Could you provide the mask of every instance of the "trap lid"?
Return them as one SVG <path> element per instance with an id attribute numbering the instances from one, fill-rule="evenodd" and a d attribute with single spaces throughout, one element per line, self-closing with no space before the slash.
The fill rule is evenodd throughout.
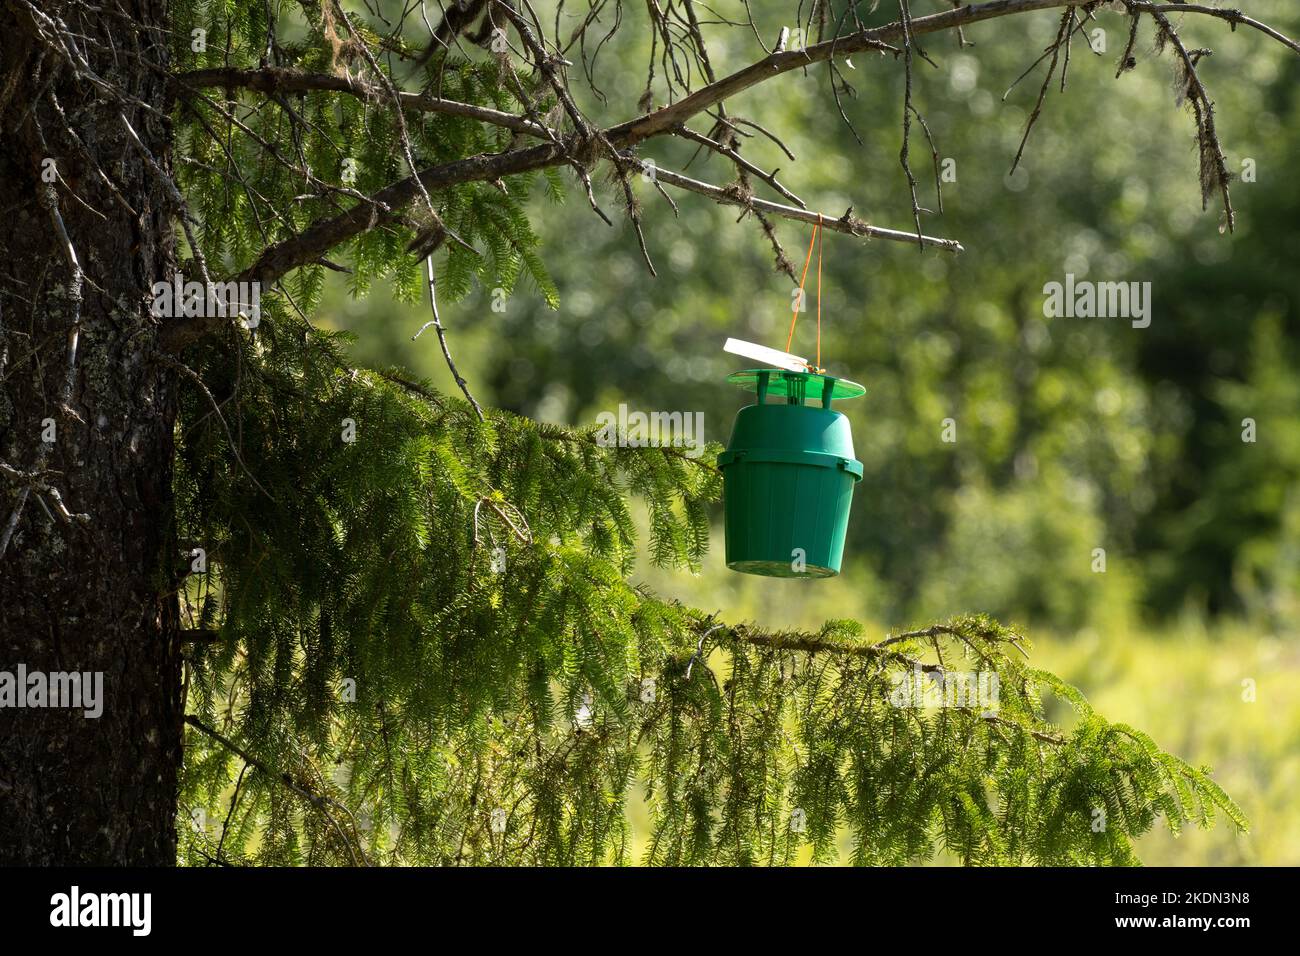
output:
<path id="1" fill-rule="evenodd" d="M 801 372 L 779 369 L 750 369 L 732 373 L 727 377 L 727 381 L 749 391 L 758 392 L 760 402 L 767 395 L 782 397 L 799 404 L 808 399 L 820 398 L 826 406 L 832 400 L 860 397 L 866 394 L 866 388 L 860 384 L 848 380 L 813 372 Z"/>

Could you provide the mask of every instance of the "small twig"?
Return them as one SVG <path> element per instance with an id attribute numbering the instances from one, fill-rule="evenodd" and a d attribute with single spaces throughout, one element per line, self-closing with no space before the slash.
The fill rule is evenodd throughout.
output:
<path id="1" fill-rule="evenodd" d="M 530 526 L 520 510 L 510 502 L 501 502 L 489 496 L 481 496 L 475 504 L 473 519 L 475 544 L 482 544 L 479 532 L 479 512 L 485 506 L 504 522 L 511 532 L 521 544 L 533 544 L 533 537 Z M 495 539 L 489 526 L 489 536 L 495 546 Z"/>
<path id="2" fill-rule="evenodd" d="M 70 407 L 76 379 L 76 367 L 81 321 L 82 289 L 85 276 L 59 210 L 57 197 L 52 184 L 47 184 L 40 196 L 60 241 L 61 249 L 71 271 L 67 297 L 72 304 L 72 320 L 68 329 L 65 375 L 60 395 L 59 408 L 65 416 L 76 418 L 76 412 Z M 20 489 L 16 503 L 0 534 L 0 558 L 4 557 L 34 486 L 29 483 Z M 71 513 L 65 506 L 57 490 L 44 485 L 40 490 L 48 493 L 66 520 L 89 521 L 89 515 Z M 44 471 L 53 443 L 42 441 L 38 446 L 30 472 L 36 475 Z"/>
<path id="3" fill-rule="evenodd" d="M 218 643 L 221 639 L 220 630 L 200 628 L 198 629 L 186 629 L 179 632 L 181 643 L 197 645 Z"/>
<path id="4" fill-rule="evenodd" d="M 697 660 L 703 661 L 703 649 L 705 641 L 710 635 L 724 626 L 723 624 L 715 624 L 709 628 L 700 636 L 695 653 L 690 658 L 684 675 L 686 680 L 690 679 L 693 667 Z"/>
<path id="5" fill-rule="evenodd" d="M 1134 52 L 1138 36 L 1138 30 L 1140 22 L 1140 16 L 1133 12 L 1130 16 L 1130 27 L 1126 44 L 1118 62 L 1115 76 L 1117 80 L 1125 72 L 1132 69 L 1136 64 Z"/>
<path id="6" fill-rule="evenodd" d="M 154 173 L 163 184 L 177 208 L 179 217 L 187 242 L 204 284 L 205 302 L 213 293 L 213 284 L 209 274 L 205 257 L 191 226 L 196 220 L 189 211 L 188 205 L 172 177 L 165 172 L 145 145 L 123 113 L 119 113 L 119 118 L 134 144 Z"/>
<path id="7" fill-rule="evenodd" d="M 195 715 L 185 715 L 184 722 L 212 739 L 253 767 L 283 785 L 306 801 L 325 816 L 349 850 L 355 864 L 370 865 L 363 850 L 353 839 L 349 839 L 342 826 L 328 808 L 334 807 L 347 812 L 338 802 L 327 796 L 311 790 L 297 782 L 288 772 L 278 770 L 255 756 L 229 738 L 205 724 Z"/>
<path id="8" fill-rule="evenodd" d="M 1008 175 L 1014 174 L 1019 165 L 1031 132 L 1040 116 L 1046 95 L 1055 74 L 1061 47 L 1067 40 L 1067 33 L 1073 22 L 1073 9 L 1067 9 L 1066 13 L 1062 15 L 1060 27 L 1055 41 L 1050 48 L 1050 60 L 1046 76 L 1039 92 L 1036 103 L 1029 117 L 1018 149 Z"/>
<path id="9" fill-rule="evenodd" d="M 183 373 L 194 382 L 209 403 L 222 425 L 233 455 L 244 473 L 259 491 L 274 503 L 275 499 L 259 481 L 248 467 L 243 458 L 238 444 L 222 411 L 221 407 L 200 375 L 184 363 L 165 353 L 159 353 L 160 360 Z"/>
<path id="10" fill-rule="evenodd" d="M 459 372 L 452 358 L 444 328 L 441 322 L 436 300 L 436 281 L 432 255 L 426 257 L 427 281 L 433 319 L 423 325 L 412 337 L 412 341 L 418 339 L 421 334 L 431 326 L 436 329 L 441 348 L 447 364 L 456 382 L 472 406 L 480 422 L 485 420 L 483 410 L 468 388 L 468 384 Z"/>
<path id="11" fill-rule="evenodd" d="M 1211 193 L 1216 184 L 1221 195 L 1224 209 L 1224 223 L 1220 231 L 1235 232 L 1235 211 L 1232 204 L 1229 185 L 1231 177 L 1215 125 L 1214 106 L 1200 78 L 1196 68 L 1198 57 L 1209 51 L 1188 51 L 1179 35 L 1162 11 L 1155 8 L 1148 8 L 1149 13 L 1157 23 L 1160 37 L 1172 43 L 1180 59 L 1185 72 L 1186 92 L 1192 105 L 1196 122 L 1203 209 L 1208 208 Z"/>
<path id="12" fill-rule="evenodd" d="M 901 21 L 904 40 L 904 66 L 905 70 L 902 142 L 899 158 L 908 182 L 913 216 L 916 229 L 916 239 L 919 249 L 924 251 L 925 246 L 921 222 L 921 208 L 918 201 L 916 180 L 910 165 L 910 125 L 913 112 L 920 116 L 912 102 L 914 40 L 911 31 L 911 15 L 908 0 L 899 0 Z"/>
<path id="13" fill-rule="evenodd" d="M 736 149 L 724 143 L 718 142 L 685 126 L 680 126 L 675 134 L 699 144 L 731 160 L 738 166 L 765 182 L 773 189 L 802 208 L 806 208 L 805 202 L 776 179 L 776 171 L 768 173 L 740 155 Z"/>

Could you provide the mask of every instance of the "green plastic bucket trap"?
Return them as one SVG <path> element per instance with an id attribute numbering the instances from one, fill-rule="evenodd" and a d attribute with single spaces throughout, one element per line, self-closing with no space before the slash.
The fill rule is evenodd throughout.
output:
<path id="1" fill-rule="evenodd" d="M 777 577 L 827 577 L 839 574 L 854 487 L 863 475 L 862 463 L 855 459 L 849 420 L 831 407 L 832 401 L 866 394 L 862 385 L 820 374 L 773 369 L 757 369 L 732 373 L 727 381 L 757 392 L 757 402 L 739 410 L 727 449 L 717 458 L 724 482 L 726 564 L 735 571 Z M 820 404 L 808 405 L 808 399 L 819 400 Z"/>

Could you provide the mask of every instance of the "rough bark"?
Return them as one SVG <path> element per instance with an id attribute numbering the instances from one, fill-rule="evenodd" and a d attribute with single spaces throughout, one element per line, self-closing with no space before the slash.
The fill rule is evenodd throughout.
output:
<path id="1" fill-rule="evenodd" d="M 67 708 L 0 709 L 0 864 L 173 864 L 183 713 L 171 478 L 175 413 L 174 374 L 156 355 L 159 321 L 150 315 L 150 286 L 175 271 L 167 192 L 127 137 L 123 114 L 155 157 L 168 163 L 169 132 L 164 120 L 167 92 L 166 67 L 165 0 L 110 0 L 98 6 L 40 0 L 0 5 L 0 419 L 0 535 L 18 513 L 0 567 L 0 671 L 103 672 L 103 714 L 96 720 Z M 72 55 L 41 37 L 40 14 L 65 23 L 76 49 Z M 84 274 L 80 293 L 59 227 L 61 220 Z M 123 92 L 121 99 L 90 80 L 85 66 Z M 42 181 L 47 158 L 57 165 L 57 182 Z M 84 522 L 60 516 L 59 498 L 70 512 L 88 515 Z M 75 326 L 75 365 L 67 371 Z M 54 442 L 41 441 L 52 418 Z"/>

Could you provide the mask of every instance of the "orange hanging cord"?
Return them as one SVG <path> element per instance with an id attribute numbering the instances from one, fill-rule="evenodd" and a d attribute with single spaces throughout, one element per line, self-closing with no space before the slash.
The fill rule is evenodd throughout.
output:
<path id="1" fill-rule="evenodd" d="M 820 372 L 821 350 L 821 329 L 820 294 L 822 263 L 822 248 L 820 240 L 822 225 L 822 216 L 819 212 L 818 221 L 815 225 L 800 280 L 798 297 L 795 303 L 785 351 L 789 352 L 792 345 L 795 326 L 804 301 L 804 288 L 815 245 L 817 250 L 818 263 L 817 278 L 817 324 L 816 365 L 813 371 Z"/>
<path id="2" fill-rule="evenodd" d="M 821 233 L 821 226 L 822 216 L 818 213 L 818 223 L 814 231 L 814 237 L 817 241 L 818 259 L 817 286 L 817 324 L 816 347 L 816 364 L 818 368 L 818 373 L 822 371 L 820 364 L 821 360 L 821 327 L 820 294 L 822 267 L 822 253 L 823 241 Z"/>

